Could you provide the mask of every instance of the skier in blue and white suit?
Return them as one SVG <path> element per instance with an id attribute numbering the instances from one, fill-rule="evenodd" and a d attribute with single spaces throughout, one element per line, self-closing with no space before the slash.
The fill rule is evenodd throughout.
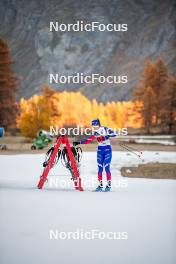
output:
<path id="1" fill-rule="evenodd" d="M 103 171 L 103 169 L 105 169 L 107 180 L 107 185 L 105 189 L 105 191 L 109 191 L 111 187 L 111 174 L 110 167 L 112 156 L 112 149 L 110 143 L 110 138 L 113 137 L 117 136 L 112 130 L 106 127 L 101 126 L 99 119 L 96 119 L 92 121 L 92 125 L 93 131 L 92 135 L 88 138 L 84 140 L 73 142 L 74 145 L 83 144 L 88 144 L 92 142 L 95 138 L 98 142 L 97 156 L 98 172 L 98 178 L 99 184 L 97 188 L 96 187 L 96 191 L 102 191 L 103 187 L 102 177 Z"/>

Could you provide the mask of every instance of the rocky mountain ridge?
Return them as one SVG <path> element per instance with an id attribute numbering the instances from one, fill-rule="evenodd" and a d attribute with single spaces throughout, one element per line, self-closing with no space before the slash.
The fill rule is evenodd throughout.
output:
<path id="1" fill-rule="evenodd" d="M 79 0 L 75 1 L 71 0 L 33 0 L 29 1 L 25 0 L 1 0 L 0 5 L 0 36 L 6 40 L 12 52 L 13 58 L 15 61 L 14 69 L 21 80 L 21 84 L 18 94 L 18 98 L 23 97 L 28 98 L 35 93 L 40 93 L 43 84 L 49 83 L 49 73 L 58 73 L 61 75 L 73 75 L 77 72 L 86 74 L 96 73 L 100 73 L 104 75 L 128 75 L 128 83 L 115 85 L 99 84 L 90 85 L 76 84 L 57 84 L 51 86 L 60 91 L 66 90 L 71 91 L 80 91 L 91 99 L 95 98 L 99 101 L 105 102 L 115 100 L 127 100 L 131 99 L 133 90 L 140 78 L 144 65 L 145 60 L 149 57 L 155 59 L 162 55 L 171 73 L 176 73 L 176 62 L 175 17 L 176 9 L 174 0 L 150 0 L 146 1 L 142 0 L 106 0 L 94 0 L 83 1 Z M 106 24 L 110 23 L 121 24 L 128 24 L 128 32 L 123 32 L 49 32 L 49 25 L 50 21 L 57 21 L 60 23 L 74 23 L 79 20 L 89 23 L 95 21 Z"/>

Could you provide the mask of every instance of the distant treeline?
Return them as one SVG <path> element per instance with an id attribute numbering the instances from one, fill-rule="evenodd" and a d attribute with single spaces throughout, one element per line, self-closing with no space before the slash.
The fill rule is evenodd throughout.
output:
<path id="1" fill-rule="evenodd" d="M 166 67 L 162 58 L 159 58 L 155 63 L 150 60 L 147 61 L 145 66 L 143 75 L 141 81 L 135 91 L 135 99 L 140 101 L 142 104 L 142 108 L 138 110 L 141 114 L 143 121 L 143 125 L 145 128 L 147 133 L 150 133 L 154 127 L 161 133 L 167 133 L 172 134 L 176 133 L 176 80 L 168 71 Z"/>
<path id="2" fill-rule="evenodd" d="M 21 99 L 19 106 L 19 113 L 17 119 L 17 125 L 23 135 L 29 137 L 34 137 L 39 129 L 49 130 L 50 126 L 67 127 L 75 127 L 78 125 L 85 127 L 90 127 L 91 120 L 97 118 L 97 117 L 101 120 L 101 124 L 109 127 L 118 129 L 119 128 L 129 127 L 138 128 L 142 127 L 142 119 L 140 113 L 136 110 L 141 107 L 141 103 L 137 102 L 113 102 L 105 104 L 99 103 L 95 100 L 90 100 L 83 95 L 79 92 L 58 92 L 54 90 L 49 87 L 45 86 L 41 95 L 33 95 L 29 100 Z"/>

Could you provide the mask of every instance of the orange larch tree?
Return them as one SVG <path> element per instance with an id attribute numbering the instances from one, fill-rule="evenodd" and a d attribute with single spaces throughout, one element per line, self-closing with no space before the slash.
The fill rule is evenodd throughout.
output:
<path id="1" fill-rule="evenodd" d="M 12 66 L 13 62 L 10 57 L 10 52 L 8 47 L 6 43 L 3 39 L 0 38 L 0 126 L 2 126 L 6 129 L 10 128 L 15 127 L 15 117 L 17 112 L 16 97 L 15 99 L 17 87 L 17 79 L 12 69 Z"/>

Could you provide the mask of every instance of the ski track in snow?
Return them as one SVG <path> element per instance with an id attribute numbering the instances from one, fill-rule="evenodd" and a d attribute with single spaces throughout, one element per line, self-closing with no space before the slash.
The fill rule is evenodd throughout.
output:
<path id="1" fill-rule="evenodd" d="M 125 166 L 138 165 L 142 161 L 134 155 L 119 151 L 113 153 L 112 167 L 113 187 L 111 193 L 96 193 L 91 191 L 96 187 L 97 168 L 95 152 L 85 152 L 81 164 L 81 175 L 83 182 L 94 182 L 93 186 L 84 187 L 84 192 L 75 192 L 68 171 L 59 163 L 50 173 L 50 177 L 60 183 L 64 180 L 68 186 L 51 187 L 49 182 L 45 184 L 44 189 L 38 190 L 36 186 L 42 171 L 42 164 L 45 154 L 27 155 L 8 155 L 0 156 L 0 240 L 1 251 L 0 258 L 0 264 L 65 264 L 69 263 L 73 264 L 79 262 L 89 264 L 108 264 L 172 264 L 176 263 L 176 253 L 175 249 L 176 241 L 176 180 L 127 179 L 120 176 L 120 167 Z M 76 231 L 78 228 L 87 231 L 94 229 L 106 232 L 128 232 L 128 240 L 72 240 L 49 240 L 49 230 L 68 231 Z M 144 162 L 176 162 L 176 154 L 172 152 L 154 152 L 144 151 Z M 117 185 L 125 181 L 125 185 Z"/>

